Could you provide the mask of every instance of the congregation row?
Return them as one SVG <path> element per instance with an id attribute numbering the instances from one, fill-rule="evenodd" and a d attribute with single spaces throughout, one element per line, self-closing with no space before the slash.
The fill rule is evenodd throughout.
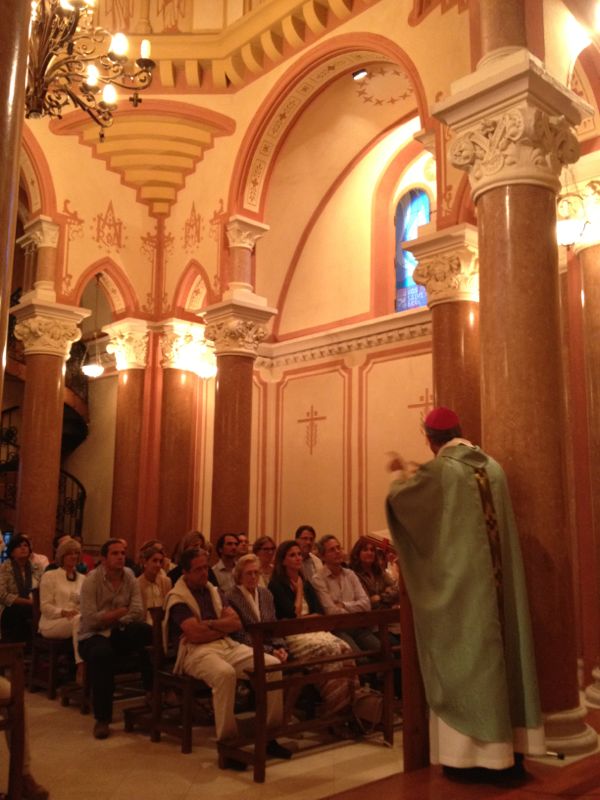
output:
<path id="1" fill-rule="evenodd" d="M 323 536 L 318 542 L 318 555 L 314 552 L 316 535 L 312 526 L 300 526 L 294 538 L 276 545 L 272 537 L 262 536 L 251 547 L 245 534 L 223 534 L 215 544 L 217 562 L 209 566 L 211 546 L 198 531 L 183 537 L 170 559 L 157 539 L 143 544 L 136 564 L 127 559 L 127 544 L 122 539 L 109 539 L 100 550 L 100 563 L 88 572 L 78 541 L 67 536 L 56 541 L 54 560 L 44 571 L 36 561 L 29 538 L 19 533 L 7 545 L 8 560 L 0 567 L 0 618 L 3 639 L 27 642 L 32 616 L 32 591 L 39 587 L 40 614 L 39 631 L 45 638 L 72 638 L 79 681 L 87 669 L 95 718 L 94 737 L 104 740 L 110 733 L 116 659 L 125 655 L 137 656 L 145 689 L 150 692 L 153 681 L 147 647 L 151 642 L 151 607 L 164 608 L 164 641 L 177 649 L 176 670 L 203 680 L 211 687 L 217 741 L 227 741 L 236 737 L 237 725 L 234 713 L 236 682 L 252 667 L 253 655 L 246 627 L 251 624 L 318 614 L 341 614 L 397 606 L 399 596 L 396 566 L 368 537 L 360 537 L 347 558 L 336 536 Z M 265 664 L 380 649 L 378 637 L 368 629 L 350 627 L 335 634 L 324 631 L 299 634 L 265 642 Z M 352 703 L 357 679 L 333 677 L 319 684 L 323 713 L 333 714 Z M 267 723 L 277 729 L 292 703 L 275 690 L 268 695 Z M 292 754 L 274 739 L 268 743 L 268 755 L 287 759 Z M 229 759 L 225 766 L 235 769 L 246 766 Z M 335 672 L 335 661 L 324 667 Z"/>

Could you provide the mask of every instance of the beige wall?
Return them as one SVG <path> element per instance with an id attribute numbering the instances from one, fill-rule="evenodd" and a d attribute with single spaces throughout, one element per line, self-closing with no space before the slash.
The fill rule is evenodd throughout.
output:
<path id="1" fill-rule="evenodd" d="M 89 405 L 90 421 L 88 438 L 64 461 L 63 468 L 79 479 L 83 484 L 87 493 L 83 529 L 83 538 L 86 545 L 99 545 L 109 537 L 112 495 L 117 388 L 117 378 L 113 375 L 89 382 Z"/>

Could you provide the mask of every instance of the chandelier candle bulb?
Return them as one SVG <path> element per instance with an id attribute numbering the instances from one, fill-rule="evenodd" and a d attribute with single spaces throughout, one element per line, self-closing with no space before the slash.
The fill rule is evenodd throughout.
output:
<path id="1" fill-rule="evenodd" d="M 114 106 L 117 102 L 117 93 L 116 89 L 113 84 L 108 84 L 104 86 L 102 94 L 102 99 L 105 104 L 109 106 Z"/>
<path id="2" fill-rule="evenodd" d="M 89 87 L 96 87 L 98 84 L 99 75 L 99 71 L 97 67 L 92 64 L 88 64 L 86 72 L 86 82 Z"/>
<path id="3" fill-rule="evenodd" d="M 126 35 L 120 32 L 113 35 L 110 47 L 110 53 L 117 57 L 122 58 L 126 56 L 128 51 L 129 45 Z"/>
<path id="4" fill-rule="evenodd" d="M 140 56 L 142 60 L 147 60 L 151 58 L 151 43 L 149 39 L 144 39 L 141 41 L 140 52 Z"/>

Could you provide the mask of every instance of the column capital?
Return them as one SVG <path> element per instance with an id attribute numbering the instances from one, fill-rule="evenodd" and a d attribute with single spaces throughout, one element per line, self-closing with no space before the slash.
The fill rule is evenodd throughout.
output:
<path id="1" fill-rule="evenodd" d="M 109 335 L 109 342 L 106 347 L 107 352 L 115 355 L 117 370 L 145 369 L 147 365 L 148 347 L 148 323 L 144 320 L 133 318 L 126 318 L 104 326 L 102 330 Z"/>
<path id="2" fill-rule="evenodd" d="M 162 359 L 160 366 L 164 369 L 172 368 L 192 372 L 205 379 L 212 377 L 216 374 L 216 361 L 212 344 L 206 341 L 204 324 L 200 320 L 196 322 L 188 321 L 175 318 L 169 318 L 152 327 L 159 335 Z"/>
<path id="3" fill-rule="evenodd" d="M 228 219 L 226 227 L 229 248 L 240 248 L 248 250 L 252 252 L 258 239 L 270 230 L 270 226 L 242 215 L 234 215 Z"/>
<path id="4" fill-rule="evenodd" d="M 558 193 L 560 186 L 560 173 L 563 165 L 575 162 L 579 156 L 579 148 L 573 127 L 593 110 L 572 92 L 566 89 L 546 71 L 541 61 L 526 50 L 509 48 L 483 61 L 475 72 L 453 83 L 451 87 L 451 96 L 434 107 L 433 115 L 449 126 L 457 134 L 450 142 L 449 157 L 453 165 L 468 172 L 475 201 L 484 192 L 496 187 L 514 184 L 539 185 Z"/>
<path id="5" fill-rule="evenodd" d="M 34 243 L 37 248 L 44 247 L 56 248 L 58 245 L 60 230 L 59 224 L 49 217 L 45 216 L 40 216 L 27 222 L 24 226 L 24 235 L 18 240 L 20 244 L 24 239 Z"/>
<path id="6" fill-rule="evenodd" d="M 442 303 L 461 301 L 479 301 L 478 233 L 474 225 L 463 223 L 405 243 L 403 247 L 413 253 L 418 262 L 413 274 L 413 278 L 417 284 L 425 286 L 428 298 L 428 306 L 431 308 Z"/>
<path id="7" fill-rule="evenodd" d="M 203 312 L 206 323 L 205 337 L 214 342 L 217 355 L 239 355 L 256 358 L 259 346 L 267 334 L 267 323 L 277 313 L 276 309 L 243 302 L 236 300 L 225 301 L 206 308 Z"/>
<path id="8" fill-rule="evenodd" d="M 25 355 L 41 354 L 59 356 L 65 359 L 69 356 L 71 345 L 82 337 L 79 325 L 83 319 L 90 315 L 90 310 L 61 304 L 38 301 L 25 301 L 14 307 L 9 311 L 16 316 L 15 337 L 23 342 Z"/>

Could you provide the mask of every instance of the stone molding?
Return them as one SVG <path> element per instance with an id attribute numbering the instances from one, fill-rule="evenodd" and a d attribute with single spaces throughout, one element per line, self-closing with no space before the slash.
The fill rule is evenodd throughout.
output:
<path id="1" fill-rule="evenodd" d="M 217 356 L 228 355 L 238 355 L 256 357 L 260 344 L 268 334 L 267 323 L 277 313 L 276 309 L 265 306 L 240 302 L 239 300 L 230 300 L 226 302 L 218 303 L 204 310 L 203 314 L 206 322 L 206 338 L 214 342 Z"/>
<path id="2" fill-rule="evenodd" d="M 229 218 L 226 227 L 229 248 L 240 248 L 248 250 L 252 252 L 257 242 L 264 234 L 270 230 L 270 226 L 251 219 L 242 215 L 235 215 Z"/>
<path id="3" fill-rule="evenodd" d="M 213 377 L 216 372 L 216 362 L 211 344 L 206 340 L 205 327 L 200 320 L 198 323 L 172 318 L 162 322 L 152 328 L 158 332 L 162 358 L 160 364 L 163 369 L 176 369 L 193 372 L 203 378 Z"/>
<path id="4" fill-rule="evenodd" d="M 59 304 L 36 302 L 23 302 L 9 311 L 16 316 L 15 337 L 23 342 L 25 356 L 38 354 L 58 356 L 64 359 L 68 358 L 72 344 L 81 338 L 80 322 L 92 313 L 87 309 Z"/>
<path id="5" fill-rule="evenodd" d="M 145 369 L 147 365 L 149 332 L 147 322 L 133 318 L 126 318 L 110 324 L 103 326 L 102 330 L 109 335 L 110 340 L 106 347 L 106 352 L 115 356 L 117 370 L 140 369 Z"/>
<path id="6" fill-rule="evenodd" d="M 428 309 L 417 311 L 411 311 L 386 316 L 338 329 L 332 332 L 316 334 L 288 342 L 273 344 L 261 344 L 255 367 L 267 369 L 287 367 L 315 362 L 323 359 L 345 357 L 350 354 L 396 344 L 432 339 L 431 313 Z"/>
<path id="7" fill-rule="evenodd" d="M 49 217 L 41 216 L 25 224 L 23 236 L 18 239 L 17 243 L 27 251 L 32 248 L 37 250 L 42 247 L 57 248 L 60 232 L 60 226 Z"/>
<path id="8" fill-rule="evenodd" d="M 417 284 L 425 286 L 428 297 L 428 304 L 430 308 L 442 303 L 461 301 L 479 302 L 479 292 L 478 232 L 474 226 L 464 223 L 417 239 L 406 243 L 405 249 L 409 249 L 419 262 L 412 276 Z"/>
<path id="9" fill-rule="evenodd" d="M 542 186 L 556 193 L 560 187 L 560 173 L 563 166 L 576 161 L 579 155 L 578 143 L 573 129 L 591 109 L 574 94 L 561 85 L 547 73 L 541 61 L 524 49 L 506 51 L 496 58 L 482 63 L 474 73 L 453 83 L 451 97 L 435 106 L 432 113 L 456 133 L 450 144 L 449 156 L 453 165 L 468 172 L 475 202 L 484 191 L 511 184 L 525 184 Z"/>

